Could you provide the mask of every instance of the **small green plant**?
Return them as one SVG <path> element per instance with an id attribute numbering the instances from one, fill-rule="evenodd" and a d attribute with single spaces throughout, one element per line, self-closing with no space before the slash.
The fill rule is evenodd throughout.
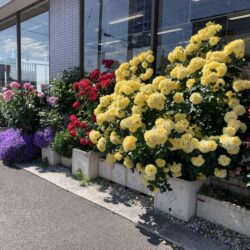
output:
<path id="1" fill-rule="evenodd" d="M 67 130 L 63 130 L 61 131 L 56 133 L 54 140 L 52 144 L 52 148 L 60 155 L 65 157 L 70 158 L 72 157 L 72 152 L 73 148 L 77 147 L 78 143 L 77 143 L 76 139 L 71 137 Z"/>
<path id="2" fill-rule="evenodd" d="M 47 157 L 45 157 L 42 162 L 42 167 L 44 168 L 48 168 L 49 166 L 49 162 Z"/>
<path id="3" fill-rule="evenodd" d="M 3 96 L 4 95 L 0 94 L 0 127 L 4 127 L 7 126 L 7 122 L 6 119 L 5 119 L 3 114 L 1 110 L 4 102 L 3 97 Z"/>
<path id="4" fill-rule="evenodd" d="M 75 175 L 76 179 L 80 182 L 80 186 L 86 186 L 90 183 L 90 179 L 83 174 L 80 168 L 79 171 L 78 169 Z"/>

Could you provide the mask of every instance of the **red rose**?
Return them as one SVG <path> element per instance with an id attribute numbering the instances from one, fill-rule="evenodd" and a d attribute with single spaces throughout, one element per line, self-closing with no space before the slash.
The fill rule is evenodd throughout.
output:
<path id="1" fill-rule="evenodd" d="M 102 60 L 102 64 L 106 67 L 104 68 L 111 68 L 112 64 L 113 66 L 114 61 L 112 60 Z"/>
<path id="2" fill-rule="evenodd" d="M 78 82 L 74 82 L 73 84 L 73 88 L 77 91 L 79 90 L 79 86 Z"/>
<path id="3" fill-rule="evenodd" d="M 79 81 L 79 83 L 80 87 L 84 90 L 90 90 L 91 88 L 91 82 L 87 79 L 83 79 Z"/>
<path id="4" fill-rule="evenodd" d="M 90 74 L 91 79 L 95 79 L 96 78 L 100 75 L 100 71 L 98 69 L 94 69 L 96 70 L 93 70 Z"/>
<path id="5" fill-rule="evenodd" d="M 110 86 L 111 81 L 112 80 L 109 79 L 101 81 L 101 85 L 104 90 L 109 84 Z"/>
<path id="6" fill-rule="evenodd" d="M 78 102 L 74 102 L 73 104 L 73 108 L 78 108 L 80 105 L 80 103 Z"/>
<path id="7" fill-rule="evenodd" d="M 247 148 L 250 148 L 250 136 L 249 137 L 248 136 L 246 140 L 247 146 Z"/>
<path id="8" fill-rule="evenodd" d="M 91 118 L 92 122 L 96 122 L 96 116 L 94 115 L 93 114 Z"/>
<path id="9" fill-rule="evenodd" d="M 77 127 L 79 127 L 81 123 L 80 122 L 77 118 L 74 122 L 74 125 Z"/>
<path id="10" fill-rule="evenodd" d="M 71 137 L 76 137 L 76 131 L 74 130 L 70 130 L 72 131 L 69 131 Z"/>
<path id="11" fill-rule="evenodd" d="M 74 129 L 75 128 L 74 124 L 70 123 L 69 123 L 67 127 L 68 129 L 68 131 L 70 131 Z"/>
<path id="12" fill-rule="evenodd" d="M 76 114 L 75 116 L 74 114 L 70 116 L 70 121 L 73 122 L 76 120 L 77 120 Z"/>
<path id="13" fill-rule="evenodd" d="M 89 100 L 92 101 L 96 101 L 97 99 L 97 89 L 96 88 L 92 88 L 89 93 Z"/>
<path id="14" fill-rule="evenodd" d="M 87 145 L 88 143 L 88 141 L 84 138 L 80 138 L 80 144 L 83 145 Z"/>
<path id="15" fill-rule="evenodd" d="M 81 128 L 84 129 L 88 127 L 88 126 L 85 122 L 81 122 L 80 125 Z"/>
<path id="16" fill-rule="evenodd" d="M 240 175 L 242 168 L 239 166 L 238 166 L 234 169 L 234 173 L 237 175 Z"/>

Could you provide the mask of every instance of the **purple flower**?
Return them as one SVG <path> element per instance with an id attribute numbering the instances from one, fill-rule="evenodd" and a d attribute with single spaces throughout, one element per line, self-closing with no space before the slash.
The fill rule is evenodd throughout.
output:
<path id="1" fill-rule="evenodd" d="M 39 157 L 40 153 L 40 149 L 36 146 L 33 143 L 33 135 L 29 135 L 21 133 L 21 131 L 16 129 L 9 129 L 3 132 L 0 132 L 0 160 L 1 160 L 6 164 L 12 164 L 18 162 L 27 162 Z"/>
<path id="2" fill-rule="evenodd" d="M 46 128 L 42 130 L 39 130 L 35 133 L 33 142 L 34 142 L 35 145 L 41 148 L 43 148 L 49 145 L 52 141 L 55 135 L 55 130 L 51 128 Z"/>
<path id="3" fill-rule="evenodd" d="M 47 98 L 48 103 L 52 106 L 56 106 L 58 103 L 58 98 L 54 96 L 50 96 L 52 97 Z"/>

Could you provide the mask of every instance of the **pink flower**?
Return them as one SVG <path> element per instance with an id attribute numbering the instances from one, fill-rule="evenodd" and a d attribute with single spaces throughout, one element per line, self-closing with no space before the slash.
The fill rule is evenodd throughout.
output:
<path id="1" fill-rule="evenodd" d="M 7 90 L 6 86 L 5 88 L 4 86 L 2 89 L 3 92 Z"/>
<path id="2" fill-rule="evenodd" d="M 26 89 L 30 90 L 34 88 L 34 86 L 32 84 L 28 83 L 24 83 L 23 87 Z"/>
<path id="3" fill-rule="evenodd" d="M 17 82 L 11 82 L 10 85 L 11 88 L 17 88 L 17 89 L 21 87 L 21 85 Z"/>
<path id="4" fill-rule="evenodd" d="M 37 96 L 40 98 L 43 98 L 45 95 L 42 91 L 40 94 L 39 92 Z"/>
<path id="5" fill-rule="evenodd" d="M 4 100 L 9 101 L 13 99 L 13 92 L 10 90 L 6 90 L 4 93 Z"/>
<path id="6" fill-rule="evenodd" d="M 56 106 L 58 103 L 58 98 L 54 96 L 52 96 L 47 99 L 48 103 L 52 106 Z"/>

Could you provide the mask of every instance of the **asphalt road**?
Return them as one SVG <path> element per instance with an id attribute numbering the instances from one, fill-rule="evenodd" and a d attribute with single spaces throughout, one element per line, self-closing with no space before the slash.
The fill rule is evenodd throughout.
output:
<path id="1" fill-rule="evenodd" d="M 60 188 L 24 170 L 15 169 L 6 167 L 0 164 L 0 250 L 23 250 L 54 249 L 67 250 L 82 249 L 90 250 L 94 249 L 107 250 L 119 250 L 126 249 L 131 250 L 138 249 L 142 250 L 153 249 L 173 249 L 161 244 L 161 241 L 155 236 L 147 232 L 137 228 L 134 224 L 116 215 L 111 212 Z"/>

